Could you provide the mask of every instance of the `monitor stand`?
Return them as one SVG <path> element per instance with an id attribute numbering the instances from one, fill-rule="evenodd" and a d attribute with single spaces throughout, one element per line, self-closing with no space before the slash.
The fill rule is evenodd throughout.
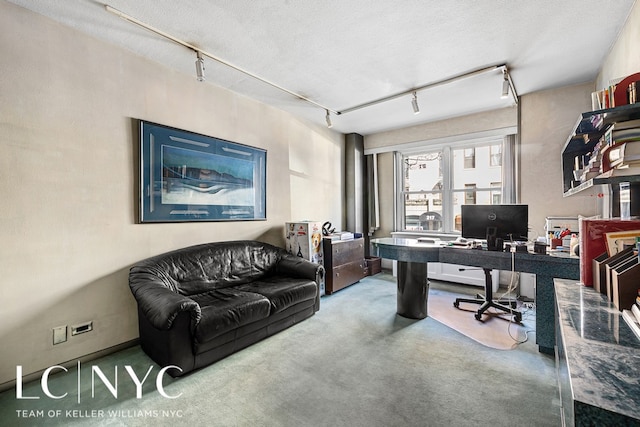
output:
<path id="1" fill-rule="evenodd" d="M 487 227 L 486 232 L 487 250 L 492 251 L 504 251 L 504 242 L 502 238 L 497 237 L 497 227 Z"/>

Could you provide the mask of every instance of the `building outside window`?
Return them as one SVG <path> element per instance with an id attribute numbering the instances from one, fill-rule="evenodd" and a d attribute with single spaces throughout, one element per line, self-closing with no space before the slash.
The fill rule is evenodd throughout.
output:
<path id="1" fill-rule="evenodd" d="M 502 202 L 502 194 L 501 189 L 502 185 L 501 182 L 492 182 L 491 185 L 492 190 L 491 195 L 492 204 L 501 204 Z"/>
<path id="2" fill-rule="evenodd" d="M 490 146 L 490 166 L 502 166 L 502 145 L 498 144 Z"/>
<path id="3" fill-rule="evenodd" d="M 464 168 L 467 169 L 471 169 L 475 168 L 475 161 L 476 157 L 475 152 L 475 148 L 468 148 L 464 149 Z"/>
<path id="4" fill-rule="evenodd" d="M 424 231 L 450 233 L 459 233 L 461 206 L 465 204 L 489 204 L 514 203 L 504 199 L 504 189 L 503 174 L 513 170 L 511 162 L 507 162 L 508 167 L 503 166 L 506 160 L 502 158 L 504 142 L 495 140 L 487 142 L 444 146 L 432 148 L 426 147 L 422 152 L 415 149 L 408 153 L 396 153 L 398 165 L 397 171 L 403 178 L 398 180 L 397 197 L 396 229 L 406 231 Z M 507 180 L 514 180 L 513 176 L 507 176 Z"/>
<path id="5" fill-rule="evenodd" d="M 474 184 L 465 184 L 465 204 L 476 204 L 476 185 Z"/>

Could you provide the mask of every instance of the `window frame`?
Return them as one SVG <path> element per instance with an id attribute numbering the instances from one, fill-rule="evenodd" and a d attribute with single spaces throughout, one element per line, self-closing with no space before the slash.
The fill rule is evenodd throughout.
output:
<path id="1" fill-rule="evenodd" d="M 516 162 L 516 140 L 515 135 L 505 135 L 500 137 L 484 138 L 473 140 L 463 140 L 446 144 L 431 144 L 415 145 L 410 148 L 394 152 L 396 177 L 394 189 L 395 195 L 395 207 L 394 212 L 395 220 L 394 228 L 396 232 L 437 235 L 459 235 L 459 231 L 455 230 L 454 205 L 454 193 L 468 190 L 463 183 L 457 183 L 457 187 L 452 188 L 453 176 L 453 152 L 460 149 L 473 148 L 482 147 L 489 147 L 489 158 L 491 159 L 491 146 L 501 145 L 502 161 L 501 159 L 502 174 L 501 187 L 475 187 L 473 191 L 489 192 L 492 201 L 494 193 L 499 192 L 502 204 L 517 203 L 516 189 L 518 180 Z M 405 222 L 405 196 L 409 194 L 432 193 L 434 191 L 404 191 L 404 157 L 409 156 L 424 155 L 435 152 L 441 152 L 442 184 L 442 231 L 414 230 L 407 230 Z M 498 166 L 486 165 L 493 168 Z"/>

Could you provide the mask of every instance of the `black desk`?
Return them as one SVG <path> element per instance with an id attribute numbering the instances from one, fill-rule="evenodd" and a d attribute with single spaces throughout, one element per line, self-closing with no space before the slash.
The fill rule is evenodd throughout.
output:
<path id="1" fill-rule="evenodd" d="M 541 352 L 553 354 L 555 342 L 554 313 L 555 302 L 554 287 L 554 278 L 579 280 L 579 258 L 563 254 L 548 255 L 525 253 L 510 253 L 447 247 L 419 242 L 415 239 L 383 238 L 371 240 L 377 256 L 410 264 L 401 268 L 424 272 L 424 280 L 426 284 L 426 263 L 431 262 L 438 262 L 512 271 L 512 262 L 514 271 L 536 274 L 536 342 Z M 421 292 L 414 290 L 406 291 L 407 287 L 419 286 L 414 274 L 405 284 L 405 278 L 398 277 L 398 290 L 404 289 L 403 295 L 409 298 Z M 416 303 L 406 301 L 407 307 Z M 423 264 L 418 267 L 411 264 Z M 400 305 L 400 293 L 398 297 Z"/>

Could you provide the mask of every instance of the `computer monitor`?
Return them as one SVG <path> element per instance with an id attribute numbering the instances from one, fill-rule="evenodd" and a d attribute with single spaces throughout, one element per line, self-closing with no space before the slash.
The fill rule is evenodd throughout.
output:
<path id="1" fill-rule="evenodd" d="M 487 248 L 490 250 L 502 250 L 502 242 L 507 241 L 527 241 L 528 237 L 528 205 L 517 205 L 461 205 L 461 214 L 462 237 L 466 238 L 481 239 L 487 239 Z"/>

